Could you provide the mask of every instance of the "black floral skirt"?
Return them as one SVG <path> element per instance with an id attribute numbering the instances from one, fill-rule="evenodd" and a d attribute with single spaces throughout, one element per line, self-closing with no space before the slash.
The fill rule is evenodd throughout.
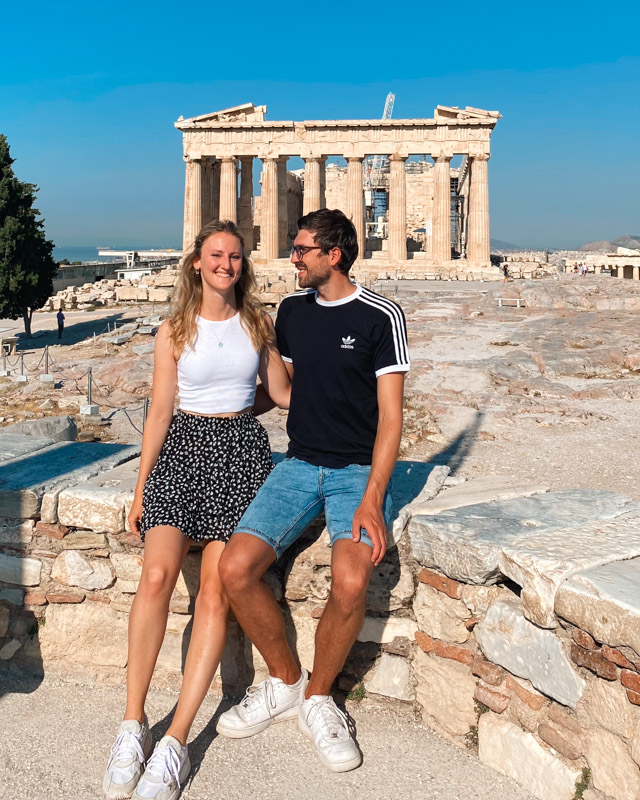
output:
<path id="1" fill-rule="evenodd" d="M 252 413 L 234 417 L 204 417 L 179 411 L 173 419 L 159 457 L 144 486 L 141 531 L 142 540 L 149 530 L 158 526 L 174 526 L 193 541 L 228 541 L 238 521 L 273 467 L 268 435 Z"/>

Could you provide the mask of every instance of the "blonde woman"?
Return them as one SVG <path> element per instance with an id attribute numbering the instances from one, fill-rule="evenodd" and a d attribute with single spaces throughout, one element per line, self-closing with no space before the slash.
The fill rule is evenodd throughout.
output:
<path id="1" fill-rule="evenodd" d="M 216 221 L 203 228 L 183 263 L 173 316 L 161 325 L 156 338 L 152 402 L 144 433 L 139 477 L 128 522 L 132 532 L 139 532 L 145 544 L 142 574 L 130 615 L 126 709 L 108 763 L 102 787 L 109 800 L 175 800 L 191 768 L 186 745 L 190 728 L 218 667 L 226 636 L 228 602 L 218 576 L 218 561 L 234 526 L 273 467 L 267 434 L 253 414 L 257 374 L 274 402 L 288 408 L 290 391 L 289 378 L 276 347 L 273 325 L 257 299 L 255 281 L 239 229 L 230 221 Z M 150 731 L 145 712 L 145 700 L 165 632 L 169 603 L 185 556 L 193 542 L 203 543 L 200 581 L 181 693 L 171 725 L 153 752 Z M 176 390 L 180 396 L 179 411 L 173 416 Z"/>

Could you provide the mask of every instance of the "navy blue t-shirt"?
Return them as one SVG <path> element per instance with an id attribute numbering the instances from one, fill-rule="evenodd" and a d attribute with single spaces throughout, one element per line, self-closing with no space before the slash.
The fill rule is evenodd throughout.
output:
<path id="1" fill-rule="evenodd" d="M 378 421 L 377 378 L 387 373 L 408 371 L 410 365 L 407 342 L 406 322 L 402 311 L 397 304 L 358 285 L 349 297 L 334 302 L 320 301 L 315 290 L 287 296 L 281 303 L 276 322 L 277 343 L 284 360 L 293 364 L 294 372 L 287 430 L 290 441 L 287 455 L 315 465 L 333 468 L 356 464 L 371 464 Z"/>

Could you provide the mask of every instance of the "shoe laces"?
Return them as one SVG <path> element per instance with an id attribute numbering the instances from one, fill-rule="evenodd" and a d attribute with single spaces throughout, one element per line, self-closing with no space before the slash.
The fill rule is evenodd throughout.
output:
<path id="1" fill-rule="evenodd" d="M 311 728 L 318 717 L 323 729 L 326 738 L 335 740 L 349 738 L 348 721 L 346 716 L 335 704 L 334 699 L 330 697 L 313 704 L 307 715 L 307 723 Z"/>
<path id="2" fill-rule="evenodd" d="M 269 678 L 260 683 L 249 687 L 246 692 L 241 704 L 247 711 L 251 711 L 263 703 L 269 708 L 275 708 L 276 704 L 275 691 L 273 683 Z"/>
<path id="3" fill-rule="evenodd" d="M 157 779 L 164 785 L 169 785 L 172 781 L 165 778 L 173 779 L 178 786 L 180 785 L 180 758 L 175 749 L 170 746 L 160 748 L 156 747 L 147 764 L 145 775 L 147 778 L 150 776 Z"/>
<path id="4" fill-rule="evenodd" d="M 130 730 L 124 730 L 119 733 L 111 749 L 107 770 L 115 763 L 119 761 L 131 760 L 136 756 L 140 763 L 144 763 L 145 758 L 139 738 Z"/>

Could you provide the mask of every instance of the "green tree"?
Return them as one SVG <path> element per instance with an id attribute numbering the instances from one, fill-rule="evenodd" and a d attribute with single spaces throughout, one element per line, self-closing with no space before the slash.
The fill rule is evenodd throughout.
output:
<path id="1" fill-rule="evenodd" d="M 23 319 L 26 334 L 31 336 L 31 323 L 33 311 L 42 306 L 53 291 L 52 281 L 57 271 L 57 265 L 52 256 L 53 243 L 45 238 L 44 223 L 39 217 L 39 211 L 33 206 L 38 189 L 35 185 L 19 181 L 13 173 L 9 145 L 5 136 L 0 133 L 0 318 Z"/>

